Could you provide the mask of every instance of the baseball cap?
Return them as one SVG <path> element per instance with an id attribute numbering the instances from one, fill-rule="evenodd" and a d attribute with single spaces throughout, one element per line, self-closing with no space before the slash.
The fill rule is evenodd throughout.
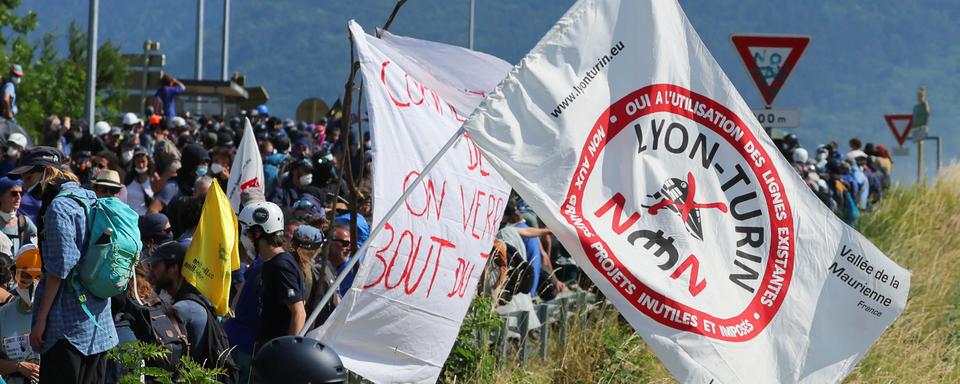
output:
<path id="1" fill-rule="evenodd" d="M 178 241 L 169 241 L 154 249 L 153 253 L 147 260 L 147 264 L 153 264 L 162 261 L 168 264 L 173 264 L 182 265 L 187 249 L 187 245 Z"/>
<path id="2" fill-rule="evenodd" d="M 312 226 L 304 224 L 297 227 L 292 238 L 292 243 L 296 248 L 317 249 L 322 245 L 324 238 L 322 231 Z"/>
<path id="3" fill-rule="evenodd" d="M 25 148 L 28 143 L 26 136 L 20 133 L 11 133 L 7 139 L 7 142 L 15 144 L 21 148 Z"/>
<path id="4" fill-rule="evenodd" d="M 10 68 L 10 72 L 14 75 L 17 76 L 23 76 L 23 69 L 21 65 L 17 64 L 12 64 Z"/>
<path id="5" fill-rule="evenodd" d="M 119 173 L 114 170 L 105 169 L 100 171 L 93 182 L 94 185 L 101 186 L 111 187 L 116 188 L 121 188 L 123 187 L 120 181 Z"/>
<path id="6" fill-rule="evenodd" d="M 30 148 L 23 152 L 14 169 L 8 172 L 8 177 L 15 180 L 20 178 L 21 175 L 28 172 L 37 166 L 44 166 L 57 167 L 61 166 L 64 156 L 62 152 L 52 147 L 46 146 L 38 146 Z"/>
<path id="7" fill-rule="evenodd" d="M 165 237 L 167 232 L 165 229 L 169 222 L 169 220 L 166 215 L 159 213 L 150 213 L 140 217 L 138 223 L 138 227 L 140 231 L 142 241 L 145 241 L 149 239 L 157 239 Z"/>
<path id="8" fill-rule="evenodd" d="M 7 177 L 2 177 L 0 180 L 0 195 L 4 194 L 14 186 L 21 185 L 23 184 L 22 180 L 13 180 Z"/>

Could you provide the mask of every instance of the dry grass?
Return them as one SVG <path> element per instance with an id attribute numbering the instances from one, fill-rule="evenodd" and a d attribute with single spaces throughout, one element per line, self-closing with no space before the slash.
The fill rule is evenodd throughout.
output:
<path id="1" fill-rule="evenodd" d="M 847 383 L 960 383 L 960 226 L 960 166 L 954 165 L 945 169 L 932 187 L 895 188 L 874 211 L 862 218 L 860 230 L 891 258 L 913 272 L 911 289 L 907 307 L 901 316 L 881 337 L 847 379 Z M 552 346 L 547 360 L 542 362 L 534 355 L 522 369 L 514 363 L 497 372 L 485 372 L 476 378 L 457 381 L 467 383 L 663 383 L 674 381 L 649 348 L 611 308 L 607 313 L 594 315 L 586 328 L 571 327 L 569 346 L 564 352 L 557 346 Z"/>

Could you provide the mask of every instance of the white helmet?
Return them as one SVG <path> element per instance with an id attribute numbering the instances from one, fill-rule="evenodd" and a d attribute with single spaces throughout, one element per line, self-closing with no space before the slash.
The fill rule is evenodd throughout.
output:
<path id="1" fill-rule="evenodd" d="M 270 202 L 257 202 L 246 206 L 242 210 L 239 216 L 238 221 L 244 229 L 259 225 L 265 234 L 272 234 L 284 230 L 284 219 L 282 211 L 280 207 L 274 203 Z"/>
<path id="2" fill-rule="evenodd" d="M 128 126 L 132 126 L 143 122 L 133 113 L 127 112 L 123 117 L 122 121 L 123 125 Z"/>
<path id="3" fill-rule="evenodd" d="M 104 121 L 99 121 L 95 123 L 94 132 L 94 136 L 102 136 L 107 134 L 110 132 L 111 128 L 110 124 Z"/>
<path id="4" fill-rule="evenodd" d="M 185 126 L 187 124 L 185 119 L 184 118 L 179 116 L 175 116 L 172 120 L 173 125 L 178 128 Z"/>
<path id="5" fill-rule="evenodd" d="M 25 148 L 28 144 L 26 136 L 20 133 L 12 133 L 7 139 L 8 143 L 16 144 L 19 148 Z"/>

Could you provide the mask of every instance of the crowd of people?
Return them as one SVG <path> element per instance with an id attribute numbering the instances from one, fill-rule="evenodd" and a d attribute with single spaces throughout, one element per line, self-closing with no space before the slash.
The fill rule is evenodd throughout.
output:
<path id="1" fill-rule="evenodd" d="M 781 139 L 775 141 L 784 157 L 790 161 L 796 171 L 826 206 L 849 225 L 855 226 L 861 214 L 871 208 L 873 204 L 880 200 L 891 184 L 894 163 L 888 148 L 882 144 L 864 143 L 858 138 L 851 138 L 848 143 L 849 147 L 845 150 L 835 142 L 818 145 L 813 155 L 799 143 L 797 136 L 793 134 L 788 134 Z"/>
<path id="2" fill-rule="evenodd" d="M 117 382 L 125 370 L 106 358 L 105 352 L 121 344 L 139 341 L 161 345 L 169 351 L 168 358 L 143 363 L 172 371 L 186 355 L 207 367 L 225 368 L 224 382 L 248 382 L 253 358 L 260 347 L 275 337 L 298 334 L 309 314 L 370 233 L 372 186 L 370 136 L 341 126 L 342 119 L 333 117 L 312 123 L 277 118 L 263 105 L 232 117 L 198 116 L 177 112 L 175 98 L 186 86 L 166 75 L 145 115 L 126 113 L 114 122 L 100 121 L 91 124 L 52 114 L 34 139 L 15 132 L 5 137 L 0 165 L 0 279 L 0 323 L 0 373 L 7 382 Z M 251 188 L 243 192 L 238 213 L 242 267 L 231 276 L 230 317 L 218 317 L 211 301 L 183 278 L 185 256 L 199 222 L 206 193 L 214 182 L 226 187 L 246 118 L 250 120 L 264 167 L 263 193 Z M 516 297 L 547 301 L 564 291 L 589 286 L 570 255 L 518 195 L 509 199 L 480 291 L 498 297 L 498 305 L 510 305 Z M 812 156 L 792 134 L 776 143 L 811 189 L 839 216 L 851 224 L 889 187 L 892 162 L 886 148 L 852 139 L 846 154 L 834 143 L 818 146 Z M 85 206 L 103 198 L 118 198 L 139 216 L 137 227 L 143 251 L 127 291 L 111 298 L 98 298 L 72 279 L 91 239 Z M 313 326 L 321 325 L 352 284 L 354 269 L 337 289 L 338 294 L 321 312 Z M 1 118 L 15 122 L 15 98 L 5 93 Z M 18 65 L 10 70 L 20 82 L 23 72 Z M 352 174 L 341 174 L 347 161 Z"/>

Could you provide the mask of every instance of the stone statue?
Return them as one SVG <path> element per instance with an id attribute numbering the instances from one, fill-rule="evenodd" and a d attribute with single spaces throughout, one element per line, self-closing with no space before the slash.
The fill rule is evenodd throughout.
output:
<path id="1" fill-rule="evenodd" d="M 925 87 L 921 86 L 918 92 L 918 104 L 915 105 L 913 109 L 912 126 L 912 135 L 914 140 L 920 140 L 925 139 L 928 135 L 928 120 L 930 112 L 929 104 L 926 99 L 925 91 Z"/>

